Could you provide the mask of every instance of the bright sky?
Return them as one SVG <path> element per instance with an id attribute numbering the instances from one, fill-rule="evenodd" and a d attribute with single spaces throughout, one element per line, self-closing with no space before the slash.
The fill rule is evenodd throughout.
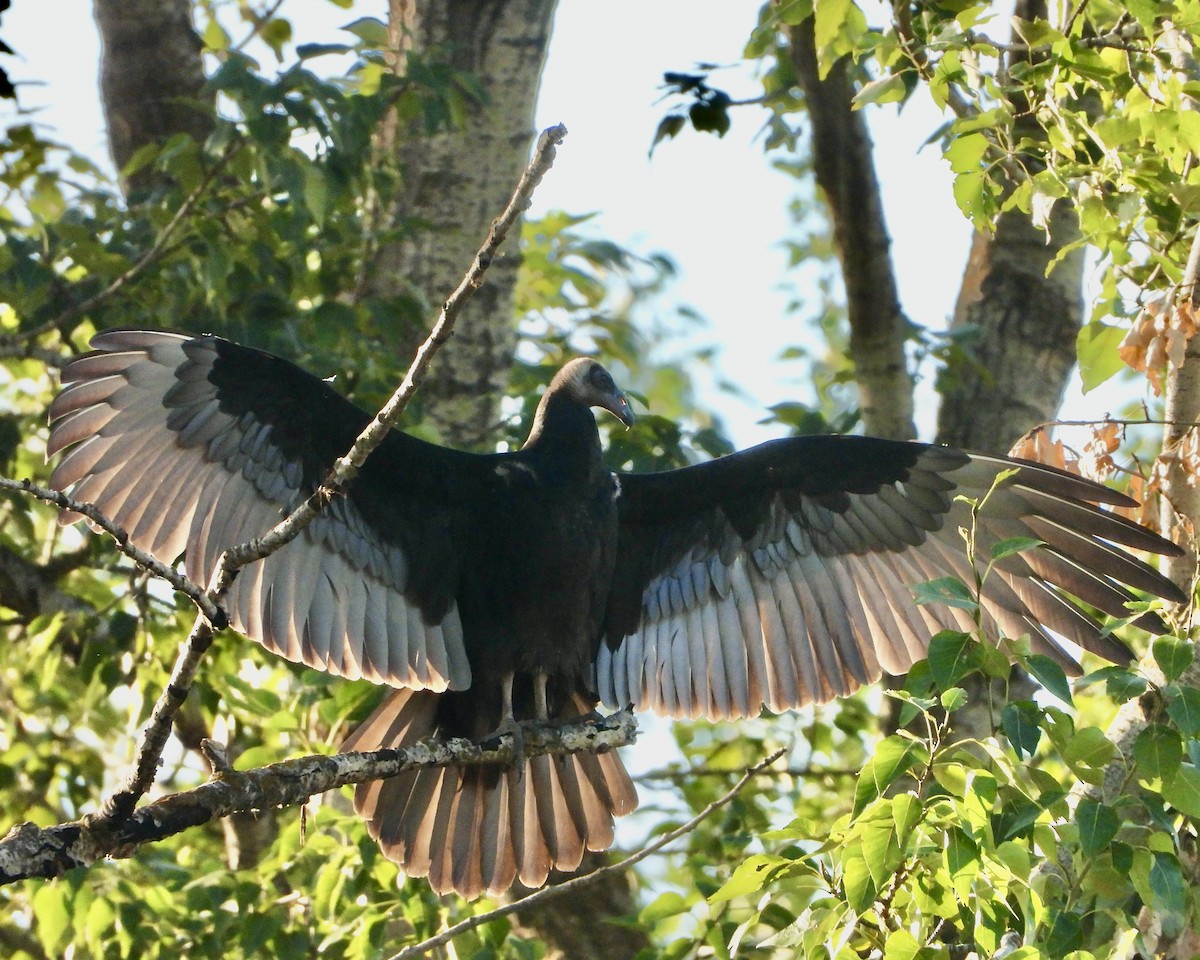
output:
<path id="1" fill-rule="evenodd" d="M 781 243 L 789 229 L 787 207 L 797 187 L 791 178 L 771 170 L 757 141 L 762 117 L 751 107 L 736 113 L 733 131 L 723 140 L 689 133 L 647 155 L 650 139 L 666 108 L 658 101 L 663 70 L 689 70 L 698 62 L 736 64 L 761 6 L 757 0 L 611 0 L 604 4 L 563 3 L 556 21 L 537 124 L 565 123 L 570 134 L 555 167 L 536 195 L 535 210 L 559 208 L 575 213 L 599 212 L 590 229 L 642 253 L 667 252 L 682 271 L 673 294 L 711 322 L 696 335 L 704 342 L 719 344 L 720 374 L 745 392 L 743 398 L 713 391 L 704 398 L 723 415 L 740 446 L 778 435 L 778 428 L 755 427 L 768 405 L 786 400 L 809 400 L 798 365 L 775 362 L 781 351 L 814 335 L 786 317 L 786 255 Z M 969 229 L 952 203 L 949 173 L 936 148 L 917 151 L 941 118 L 926 104 L 910 104 L 901 117 L 875 110 L 871 118 L 884 179 L 886 208 L 905 308 L 917 322 L 940 328 L 949 314 L 965 258 Z M 46 29 L 48 5 L 24 0 L 4 14 L 4 35 L 21 59 L 7 58 L 13 78 L 42 81 L 45 86 L 21 88 L 22 105 L 44 107 L 36 119 L 97 160 L 106 157 L 104 124 L 97 98 L 98 43 L 88 0 L 56 0 L 53 30 Z M 293 0 L 286 7 L 300 41 L 333 41 L 341 26 L 361 15 L 385 16 L 385 4 L 360 2 L 351 13 L 319 0 Z M 746 72 L 730 68 L 716 78 L 737 98 L 758 93 Z"/>

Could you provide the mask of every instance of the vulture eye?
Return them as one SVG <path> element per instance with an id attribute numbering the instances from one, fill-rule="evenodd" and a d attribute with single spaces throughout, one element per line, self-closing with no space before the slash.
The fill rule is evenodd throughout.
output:
<path id="1" fill-rule="evenodd" d="M 616 386 L 614 381 L 610 374 L 602 367 L 597 366 L 592 369 L 591 374 L 589 378 L 593 386 L 598 390 L 604 393 L 612 393 L 616 391 Z"/>

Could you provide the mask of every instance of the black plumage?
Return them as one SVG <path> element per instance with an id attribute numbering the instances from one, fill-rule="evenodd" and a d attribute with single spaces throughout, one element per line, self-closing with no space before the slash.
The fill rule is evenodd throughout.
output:
<path id="1" fill-rule="evenodd" d="M 392 431 L 347 489 L 296 541 L 240 574 L 226 601 L 232 625 L 274 652 L 317 668 L 394 687 L 344 748 L 400 746 L 433 734 L 480 737 L 517 719 L 584 716 L 597 704 L 633 705 L 672 716 L 739 717 L 829 700 L 887 673 L 905 673 L 938 629 L 974 629 L 970 614 L 954 607 L 913 602 L 911 585 L 950 574 L 974 582 L 958 528 L 969 524 L 969 507 L 955 497 L 983 498 L 1006 469 L 980 516 L 977 548 L 983 557 L 1004 537 L 1037 537 L 1044 545 L 1001 560 L 983 587 L 983 620 L 989 636 L 1030 636 L 1033 647 L 1071 665 L 1058 635 L 1114 661 L 1129 656 L 1072 598 L 1121 617 L 1134 589 L 1180 601 L 1178 588 L 1123 547 L 1175 555 L 1177 547 L 1097 505 L 1130 505 L 1123 494 L 1047 467 L 928 445 L 855 437 L 809 437 L 775 441 L 714 461 L 660 474 L 613 474 L 603 464 L 593 405 L 632 421 L 626 400 L 600 364 L 581 358 L 562 368 L 542 398 L 529 439 L 519 452 L 483 455 L 453 451 Z M 109 331 L 94 338 L 95 351 L 63 367 L 63 390 L 51 406 L 50 456 L 63 451 L 52 485 L 97 506 L 129 532 L 134 543 L 169 563 L 183 552 L 189 577 L 206 583 L 223 549 L 260 534 L 310 492 L 369 419 L 328 385 L 284 360 L 216 338 L 147 331 Z M 354 802 L 386 854 L 439 890 L 473 896 L 521 882 L 540 886 L 551 868 L 575 868 L 585 851 L 610 845 L 614 818 L 637 805 L 633 786 L 615 754 L 564 759 L 536 758 L 515 770 L 457 769 L 421 771 L 358 787 Z M 1155 614 L 1138 621 L 1152 632 L 1165 629 Z"/>

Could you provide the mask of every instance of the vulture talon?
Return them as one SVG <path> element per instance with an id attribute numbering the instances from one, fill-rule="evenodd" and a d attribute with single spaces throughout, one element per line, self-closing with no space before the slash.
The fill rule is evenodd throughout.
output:
<path id="1" fill-rule="evenodd" d="M 527 721 L 517 721 L 510 717 L 501 722 L 497 728 L 479 741 L 481 746 L 488 748 L 505 736 L 511 736 L 513 743 L 513 759 L 511 765 L 517 769 L 520 776 L 523 772 L 525 761 L 525 729 Z"/>
<path id="2" fill-rule="evenodd" d="M 614 818 L 636 807 L 634 787 L 616 754 L 580 753 L 552 764 L 524 758 L 528 724 L 587 716 L 598 700 L 675 717 L 740 718 L 826 701 L 888 674 L 906 674 L 938 630 L 976 631 L 975 616 L 954 606 L 915 603 L 911 586 L 946 577 L 976 582 L 958 530 L 974 526 L 978 556 L 1015 539 L 1044 544 L 997 559 L 978 599 L 983 629 L 990 637 L 1030 635 L 1033 651 L 1074 666 L 1059 637 L 1117 663 L 1130 653 L 1074 601 L 1113 617 L 1127 616 L 1127 602 L 1149 595 L 1186 603 L 1176 585 L 1125 548 L 1181 556 L 1180 548 L 1107 508 L 1135 505 L 1121 493 L 1040 464 L 925 444 L 855 436 L 801 436 L 769 442 L 707 462 L 655 474 L 612 472 L 605 466 L 593 406 L 633 424 L 631 404 L 602 365 L 580 357 L 557 372 L 538 403 L 528 439 L 520 450 L 480 455 L 440 447 L 393 429 L 302 536 L 237 576 L 222 604 L 232 627 L 294 662 L 393 688 L 342 749 L 403 747 L 429 736 L 473 738 L 500 717 L 495 737 L 513 734 L 515 773 L 452 767 L 414 771 L 357 789 L 354 804 L 386 854 L 439 891 L 470 895 L 544 883 L 551 868 L 577 868 L 583 852 L 611 845 Z M 141 330 L 106 330 L 93 337 L 94 351 L 62 366 L 63 389 L 51 404 L 48 456 L 60 455 L 50 485 L 98 507 L 129 533 L 129 541 L 168 564 L 184 553 L 188 578 L 208 584 L 224 550 L 260 535 L 318 484 L 372 418 L 325 383 L 277 357 L 214 337 Z M 513 674 L 532 674 L 532 705 L 520 698 L 521 723 L 513 718 Z"/>

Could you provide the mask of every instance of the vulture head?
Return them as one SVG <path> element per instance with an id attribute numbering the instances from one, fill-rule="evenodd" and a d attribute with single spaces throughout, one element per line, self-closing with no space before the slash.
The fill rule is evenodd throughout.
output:
<path id="1" fill-rule="evenodd" d="M 590 358 L 577 358 L 570 361 L 558 371 L 548 387 L 539 406 L 536 422 L 543 422 L 546 405 L 560 397 L 585 407 L 598 407 L 610 412 L 627 427 L 632 426 L 635 418 L 626 395 L 619 389 L 610 373 L 598 362 Z"/>
<path id="2" fill-rule="evenodd" d="M 1039 464 L 933 445 L 851 436 L 790 437 L 670 472 L 612 474 L 603 463 L 592 406 L 633 423 L 631 407 L 606 370 L 592 359 L 575 359 L 559 371 L 540 400 L 530 439 L 520 451 L 478 455 L 439 447 L 394 430 L 304 535 L 240 574 L 224 601 L 231 625 L 280 655 L 341 676 L 369 679 L 392 688 L 343 749 L 403 748 L 431 735 L 479 737 L 503 721 L 574 719 L 603 701 L 672 716 L 727 720 L 829 701 L 887 674 L 904 674 L 942 629 L 1020 639 L 1069 670 L 1075 666 L 1063 640 L 1118 663 L 1131 654 L 1093 615 L 1128 616 L 1128 603 L 1152 595 L 1183 604 L 1189 597 L 1130 549 L 1179 557 L 1183 550 L 1113 510 L 1134 504 L 1124 494 Z M 64 388 L 51 407 L 50 455 L 62 454 L 50 484 L 96 506 L 127 532 L 130 542 L 169 564 L 182 552 L 191 580 L 208 583 L 224 549 L 260 535 L 316 486 L 371 418 L 327 384 L 279 358 L 214 337 L 114 329 L 93 339 L 94 351 L 63 366 Z M 534 757 L 516 769 L 426 768 L 358 786 L 354 803 L 386 855 L 439 891 L 473 895 L 544 884 L 551 869 L 574 870 L 587 850 L 604 850 L 613 840 L 613 819 L 636 807 L 636 792 L 616 753 Z M 943 577 L 980 582 L 959 530 L 972 528 L 978 556 L 996 556 L 978 592 L 978 614 L 951 604 L 915 603 L 912 586 Z M 1156 634 L 1168 626 L 1150 611 L 1135 623 Z M 1036 546 L 1012 552 L 1013 537 Z"/>

